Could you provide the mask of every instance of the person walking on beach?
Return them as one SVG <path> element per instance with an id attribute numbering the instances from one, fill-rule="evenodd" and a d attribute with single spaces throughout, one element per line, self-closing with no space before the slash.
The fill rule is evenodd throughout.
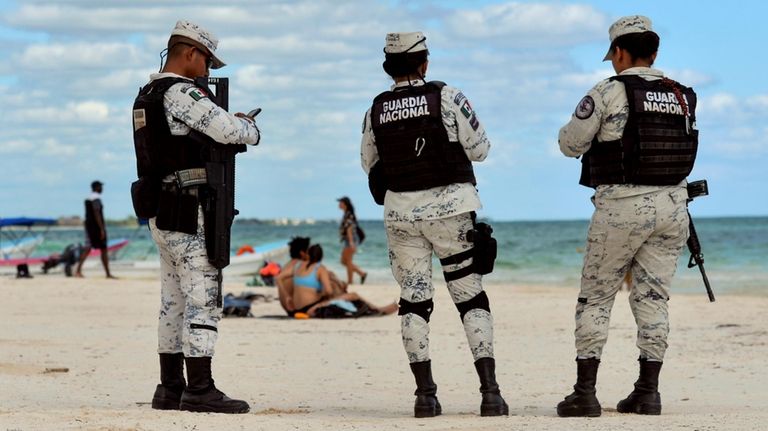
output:
<path id="1" fill-rule="evenodd" d="M 101 194 L 103 190 L 103 183 L 97 180 L 91 183 L 91 193 L 85 201 L 85 219 L 84 223 L 86 234 L 86 245 L 81 253 L 75 273 L 75 277 L 84 277 L 82 273 L 82 267 L 92 248 L 100 250 L 100 256 L 107 278 L 114 279 L 109 268 L 109 259 L 107 247 L 107 238 L 106 227 L 103 212 L 103 205 L 101 199 Z"/>
<path id="2" fill-rule="evenodd" d="M 353 262 L 353 257 L 356 252 L 358 246 L 362 241 L 358 230 L 359 228 L 354 209 L 350 199 L 345 196 L 338 199 L 339 207 L 344 213 L 339 229 L 340 235 L 340 239 L 343 244 L 343 249 L 341 255 L 341 264 L 346 267 L 347 275 L 347 283 L 352 285 L 354 273 L 360 274 L 360 283 L 364 284 L 367 277 L 367 273 L 363 271 Z"/>
<path id="3" fill-rule="evenodd" d="M 134 135 L 140 180 L 158 178 L 157 185 L 153 182 L 134 196 L 134 207 L 156 199 L 156 216 L 148 220 L 152 237 L 158 248 L 161 262 L 161 304 L 158 333 L 158 350 L 160 361 L 160 381 L 152 400 L 152 408 L 222 413 L 246 413 L 250 408 L 246 401 L 231 399 L 215 387 L 211 372 L 211 363 L 217 338 L 222 309 L 218 302 L 219 272 L 207 259 L 203 207 L 208 189 L 205 172 L 206 158 L 203 143 L 192 135 L 201 133 L 219 144 L 258 144 L 261 135 L 253 120 L 240 113 L 230 114 L 213 102 L 205 90 L 194 83 L 194 78 L 207 77 L 211 68 L 218 69 L 225 65 L 216 54 L 218 40 L 213 34 L 192 22 L 180 20 L 172 31 L 167 46 L 167 62 L 160 73 L 151 74 L 149 83 L 141 89 L 134 105 Z M 183 364 L 186 363 L 188 381 L 184 379 Z"/>
<path id="4" fill-rule="evenodd" d="M 667 346 L 669 289 L 679 256 L 689 234 L 689 220 L 686 209 L 686 178 L 693 166 L 698 146 L 695 111 L 697 99 L 693 90 L 665 77 L 662 72 L 652 67 L 657 55 L 659 39 L 647 17 L 637 15 L 619 18 L 609 29 L 610 47 L 604 60 L 610 60 L 617 75 L 599 82 L 579 103 L 570 121 L 559 132 L 559 147 L 567 157 L 583 157 L 580 184 L 596 189 L 593 199 L 595 210 L 590 224 L 575 318 L 577 381 L 572 392 L 556 407 L 559 416 L 601 416 L 601 407 L 596 396 L 596 378 L 603 347 L 607 340 L 611 310 L 624 276 L 629 271 L 632 276 L 629 303 L 637 324 L 637 346 L 639 350 L 639 377 L 632 392 L 617 405 L 618 412 L 659 415 L 661 411 L 658 377 Z"/>
<path id="5" fill-rule="evenodd" d="M 379 184 L 373 198 L 384 204 L 384 216 L 392 273 L 401 287 L 400 307 L 402 339 L 417 387 L 414 411 L 416 417 L 432 417 L 442 413 L 436 394 L 437 387 L 432 378 L 429 348 L 429 319 L 433 310 L 432 259 L 433 251 L 441 260 L 448 289 L 460 315 L 481 384 L 481 416 L 508 415 L 508 407 L 501 395 L 496 379 L 493 346 L 493 326 L 488 297 L 482 287 L 481 276 L 473 271 L 472 244 L 467 237 L 467 232 L 473 230 L 474 211 L 481 207 L 471 161 L 484 161 L 491 145 L 467 98 L 457 89 L 437 81 L 424 81 L 428 66 L 426 37 L 420 32 L 386 34 L 384 70 L 395 81 L 391 88 L 377 96 L 364 118 L 361 152 L 362 166 L 372 184 Z"/>

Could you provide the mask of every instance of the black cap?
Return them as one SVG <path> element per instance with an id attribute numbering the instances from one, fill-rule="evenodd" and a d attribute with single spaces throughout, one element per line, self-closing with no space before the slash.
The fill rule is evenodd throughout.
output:
<path id="1" fill-rule="evenodd" d="M 97 188 L 97 187 L 101 187 L 103 184 L 103 183 L 97 180 L 91 183 L 91 189 L 93 190 Z"/>

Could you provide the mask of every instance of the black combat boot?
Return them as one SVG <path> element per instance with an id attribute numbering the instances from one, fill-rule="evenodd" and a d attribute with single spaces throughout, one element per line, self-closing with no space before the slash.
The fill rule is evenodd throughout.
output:
<path id="1" fill-rule="evenodd" d="M 182 395 L 180 405 L 180 410 L 196 412 L 227 413 L 246 413 L 251 409 L 246 401 L 231 399 L 215 387 L 211 374 L 211 357 L 185 357 L 187 367 L 188 385 Z"/>
<path id="2" fill-rule="evenodd" d="M 565 397 L 564 401 L 560 402 L 557 407 L 557 414 L 561 417 L 597 417 L 601 415 L 601 407 L 598 400 L 595 395 L 596 391 L 595 387 L 598 368 L 600 360 L 595 358 L 589 358 L 587 359 L 577 359 L 577 381 L 574 387 L 574 392 Z"/>
<path id="3" fill-rule="evenodd" d="M 481 385 L 480 390 L 482 396 L 482 400 L 480 408 L 481 416 L 500 416 L 509 414 L 509 409 L 507 404 L 500 394 L 499 386 L 496 381 L 495 372 L 495 362 L 494 358 L 487 357 L 475 360 L 475 367 L 477 371 Z"/>
<path id="4" fill-rule="evenodd" d="M 644 358 L 640 358 L 639 361 L 640 368 L 638 380 L 634 384 L 635 388 L 626 399 L 620 401 L 617 406 L 617 411 L 621 413 L 634 413 L 646 415 L 661 415 L 661 399 L 658 390 L 658 377 L 662 366 L 662 362 L 656 361 L 649 361 Z"/>
<path id="5" fill-rule="evenodd" d="M 152 401 L 152 408 L 163 410 L 179 410 L 179 407 L 182 394 L 186 386 L 183 370 L 184 358 L 183 353 L 159 353 L 160 367 L 160 374 L 161 384 L 157 385 Z"/>
<path id="6" fill-rule="evenodd" d="M 411 363 L 410 365 L 418 389 L 414 393 L 416 396 L 414 407 L 414 416 L 418 418 L 433 417 L 442 414 L 441 406 L 436 396 L 437 386 L 432 379 L 431 368 L 431 361 L 427 361 Z"/>

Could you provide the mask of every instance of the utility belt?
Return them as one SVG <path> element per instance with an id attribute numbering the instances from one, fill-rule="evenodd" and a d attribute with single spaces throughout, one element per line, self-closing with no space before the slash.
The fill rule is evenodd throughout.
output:
<path id="1" fill-rule="evenodd" d="M 131 185 L 132 201 L 137 218 L 147 219 L 159 216 L 161 203 L 166 213 L 168 205 L 164 201 L 173 195 L 183 194 L 197 197 L 201 194 L 199 186 L 207 184 L 207 176 L 205 168 L 194 168 L 175 172 L 159 180 L 155 177 L 147 176 L 141 177 Z M 164 214 L 162 225 L 167 226 L 173 225 L 165 222 L 167 218 Z M 162 228 L 166 230 L 176 230 L 168 229 Z"/>
<path id="2" fill-rule="evenodd" d="M 155 223 L 158 229 L 180 232 L 188 234 L 196 234 L 198 230 L 198 213 L 200 205 L 205 202 L 207 187 L 207 177 L 205 168 L 194 168 L 174 172 L 163 178 L 160 184 L 159 199 Z"/>
<path id="3" fill-rule="evenodd" d="M 458 270 L 449 272 L 444 272 L 444 277 L 447 282 L 462 278 L 474 273 L 482 275 L 488 274 L 492 272 L 497 254 L 497 240 L 491 236 L 493 231 L 492 227 L 486 223 L 476 223 L 476 212 L 472 212 L 473 229 L 466 233 L 467 240 L 473 243 L 473 248 L 454 255 L 439 260 L 445 268 L 445 265 L 458 264 L 470 258 L 473 258 L 472 264 Z"/>

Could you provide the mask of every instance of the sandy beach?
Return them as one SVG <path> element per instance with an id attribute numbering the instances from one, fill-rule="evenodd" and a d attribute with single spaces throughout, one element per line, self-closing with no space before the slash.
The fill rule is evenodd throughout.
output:
<path id="1" fill-rule="evenodd" d="M 231 396 L 248 400 L 252 410 L 243 416 L 154 411 L 148 405 L 158 379 L 156 334 L 159 282 L 152 280 L 107 280 L 95 274 L 85 280 L 43 275 L 30 280 L 0 279 L 2 322 L 0 329 L 0 430 L 395 430 L 661 430 L 765 430 L 768 413 L 762 409 L 768 396 L 768 314 L 768 296 L 719 295 L 716 304 L 708 303 L 705 294 L 673 296 L 671 301 L 672 333 L 660 385 L 664 412 L 659 418 L 617 414 L 615 404 L 631 390 L 637 371 L 634 322 L 623 291 L 616 300 L 609 338 L 598 377 L 598 395 L 603 407 L 603 417 L 588 419 L 560 419 L 553 408 L 571 389 L 575 376 L 572 322 L 576 290 L 499 284 L 487 287 L 494 315 L 498 380 L 510 408 L 510 417 L 480 418 L 478 384 L 459 318 L 443 285 L 439 285 L 430 327 L 433 370 L 444 415 L 430 420 L 411 417 L 414 385 L 400 341 L 399 318 L 392 316 L 354 320 L 300 320 L 259 318 L 281 313 L 277 301 L 253 303 L 254 318 L 223 319 L 213 367 L 217 385 Z M 367 285 L 354 289 L 377 304 L 395 301 L 399 289 L 393 284 Z M 271 288 L 247 288 L 238 283 L 225 283 L 225 291 L 237 293 L 246 290 L 275 296 Z"/>

